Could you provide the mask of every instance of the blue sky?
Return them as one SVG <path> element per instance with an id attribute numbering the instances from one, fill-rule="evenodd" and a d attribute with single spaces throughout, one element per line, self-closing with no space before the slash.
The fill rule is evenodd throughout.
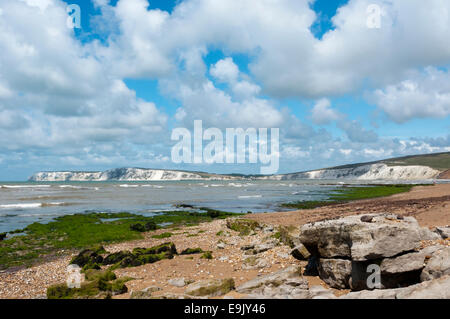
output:
<path id="1" fill-rule="evenodd" d="M 143 0 L 66 0 L 21 0 L 16 2 L 0 1 L 0 50 L 0 137 L 3 148 L 0 152 L 0 180 L 23 180 L 37 170 L 100 170 L 125 166 L 180 169 L 227 173 L 258 173 L 260 164 L 175 164 L 171 159 L 171 131 L 177 127 L 192 128 L 194 120 L 202 120 L 206 127 L 280 128 L 280 173 L 284 173 L 413 154 L 450 151 L 450 78 L 448 72 L 450 53 L 448 18 L 435 14 L 446 9 L 436 0 L 411 4 L 407 2 L 352 0 L 333 1 L 283 0 L 274 1 L 164 0 L 147 1 Z M 68 29 L 66 7 L 75 3 L 81 8 L 81 29 Z M 367 27 L 372 16 L 366 10 L 370 4 L 377 4 L 381 11 L 379 28 Z"/>

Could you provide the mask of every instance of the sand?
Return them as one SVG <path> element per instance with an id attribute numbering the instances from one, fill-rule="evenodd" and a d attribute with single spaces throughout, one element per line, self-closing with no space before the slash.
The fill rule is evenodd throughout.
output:
<path id="1" fill-rule="evenodd" d="M 213 260 L 200 259 L 200 255 L 193 255 L 191 259 L 186 256 L 177 256 L 171 260 L 165 260 L 139 267 L 115 270 L 118 277 L 130 276 L 136 279 L 127 283 L 130 292 L 113 298 L 129 298 L 132 291 L 137 291 L 152 286 L 157 286 L 162 290 L 153 294 L 160 295 L 167 293 L 182 293 L 185 288 L 172 287 L 168 281 L 177 277 L 195 281 L 213 278 L 233 278 L 237 286 L 260 275 L 267 274 L 292 265 L 305 266 L 307 262 L 300 262 L 289 255 L 290 249 L 286 246 L 278 246 L 262 254 L 262 257 L 268 261 L 268 268 L 249 270 L 242 269 L 243 260 L 247 257 L 240 248 L 244 245 L 260 241 L 273 234 L 261 232 L 254 236 L 241 236 L 237 233 L 226 228 L 224 219 L 192 227 L 184 227 L 173 232 L 174 236 L 164 240 L 151 238 L 154 232 L 145 235 L 145 239 L 105 246 L 108 251 L 130 250 L 137 247 L 151 247 L 167 241 L 174 242 L 179 252 L 187 248 L 199 248 L 212 251 Z M 364 200 L 310 210 L 277 213 L 255 214 L 245 216 L 265 224 L 276 225 L 291 225 L 300 226 L 309 222 L 351 215 L 379 212 L 389 212 L 407 216 L 414 216 L 423 227 L 445 226 L 450 224 L 450 184 L 441 184 L 436 186 L 416 187 L 410 192 L 379 199 Z M 66 275 L 66 267 L 74 253 L 27 269 L 0 272 L 0 298 L 44 298 L 47 286 L 65 281 Z M 321 285 L 328 288 L 326 284 L 317 277 L 307 277 L 310 286 Z M 220 240 L 226 243 L 224 250 L 216 246 Z M 240 298 L 239 294 L 232 292 L 229 297 Z M 347 292 L 333 290 L 336 296 Z M 224 231 L 226 236 L 217 236 L 218 231 Z M 155 233 L 161 233 L 168 230 L 160 230 Z"/>

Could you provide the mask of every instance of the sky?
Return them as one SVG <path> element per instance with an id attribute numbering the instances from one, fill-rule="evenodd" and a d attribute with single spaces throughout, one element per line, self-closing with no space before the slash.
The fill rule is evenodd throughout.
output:
<path id="1" fill-rule="evenodd" d="M 174 128 L 193 130 L 194 120 L 202 120 L 204 128 L 217 128 L 224 132 L 229 128 L 279 128 L 280 174 L 407 155 L 450 151 L 450 2 L 442 0 L 315 0 L 157 0 L 149 2 L 145 0 L 0 0 L 0 181 L 25 180 L 36 171 L 75 170 L 104 170 L 119 167 L 138 167 L 195 170 L 220 173 L 259 173 L 261 164 L 173 163 L 170 151 L 177 142 L 170 138 Z M 80 7 L 80 28 L 69 28 L 67 7 L 74 4 Z"/>

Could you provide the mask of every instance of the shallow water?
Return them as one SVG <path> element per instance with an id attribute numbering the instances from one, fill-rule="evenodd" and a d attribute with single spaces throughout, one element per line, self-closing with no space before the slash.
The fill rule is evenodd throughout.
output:
<path id="1" fill-rule="evenodd" d="M 322 181 L 306 180 L 284 181 L 176 181 L 154 182 L 98 182 L 30 183 L 26 182 L 18 183 L 0 183 L 0 233 L 23 228 L 34 222 L 48 222 L 57 216 L 94 211 L 99 212 L 129 212 L 150 215 L 156 211 L 175 210 L 175 205 L 184 204 L 207 207 L 232 212 L 261 212 L 282 211 L 280 204 L 293 201 L 316 200 L 326 199 L 330 193 L 343 185 L 342 181 Z M 361 184 L 361 181 L 345 181 L 346 184 Z"/>

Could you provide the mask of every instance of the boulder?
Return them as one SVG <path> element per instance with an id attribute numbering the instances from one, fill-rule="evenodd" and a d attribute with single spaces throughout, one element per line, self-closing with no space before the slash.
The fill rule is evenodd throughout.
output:
<path id="1" fill-rule="evenodd" d="M 168 284 L 175 287 L 183 287 L 187 285 L 188 283 L 189 282 L 184 279 L 186 278 L 174 278 L 176 279 L 172 279 L 168 280 Z"/>
<path id="2" fill-rule="evenodd" d="M 299 290 L 308 289 L 308 281 L 301 276 L 301 269 L 295 266 L 291 266 L 287 268 L 265 276 L 258 277 L 243 284 L 236 289 L 237 293 L 256 295 L 261 295 L 272 296 L 276 294 L 281 294 L 288 290 L 299 293 Z M 272 288 L 282 287 L 276 291 Z M 283 291 L 279 290 L 283 287 Z M 293 291 L 295 287 L 296 291 Z"/>
<path id="3" fill-rule="evenodd" d="M 423 226 L 420 230 L 420 234 L 421 240 L 432 241 L 441 239 L 441 235 L 434 232 L 428 228 L 424 227 Z"/>
<path id="4" fill-rule="evenodd" d="M 422 281 L 426 281 L 434 279 L 439 278 L 446 275 L 450 275 L 450 247 L 448 247 L 434 252 L 423 270 L 420 276 Z"/>
<path id="5" fill-rule="evenodd" d="M 233 279 L 229 278 L 230 279 L 210 279 L 197 282 L 188 285 L 184 293 L 191 296 L 201 296 L 210 297 L 221 296 L 226 294 L 235 288 L 235 284 Z"/>
<path id="6" fill-rule="evenodd" d="M 404 288 L 390 289 L 379 289 L 371 291 L 366 290 L 358 292 L 352 292 L 339 298 L 342 299 L 450 299 L 450 276 L 449 275 L 429 281 L 424 282 Z"/>
<path id="7" fill-rule="evenodd" d="M 309 297 L 312 299 L 335 299 L 337 298 L 330 289 L 327 289 L 321 286 L 316 285 L 309 288 Z"/>
<path id="8" fill-rule="evenodd" d="M 380 265 L 382 274 L 393 274 L 402 273 L 421 270 L 425 267 L 425 262 L 426 258 L 431 256 L 436 251 L 443 248 L 443 246 L 429 246 L 420 251 L 406 254 L 393 258 L 384 258 Z"/>
<path id="9" fill-rule="evenodd" d="M 270 265 L 267 259 L 263 258 L 259 258 L 255 256 L 252 256 L 245 259 L 244 260 L 242 265 L 242 269 L 247 270 L 256 269 L 260 269 L 269 267 Z"/>
<path id="10" fill-rule="evenodd" d="M 320 278 L 330 286 L 330 287 L 340 289 L 344 289 L 349 287 L 349 282 L 352 272 L 352 263 L 350 260 L 334 259 L 320 259 L 318 265 L 318 270 Z"/>
<path id="11" fill-rule="evenodd" d="M 311 255 L 311 254 L 303 244 L 299 243 L 291 252 L 291 255 L 295 258 L 302 261 L 308 260 L 308 259 Z"/>
<path id="12" fill-rule="evenodd" d="M 420 245 L 422 231 L 416 220 L 411 217 L 405 217 L 400 219 L 388 214 L 371 214 L 371 223 L 362 221 L 360 216 L 350 216 L 335 220 L 330 220 L 314 223 L 307 224 L 301 227 L 299 239 L 312 254 L 316 252 L 323 258 L 349 258 L 355 261 L 364 261 L 395 256 L 399 254 L 417 249 Z"/>

